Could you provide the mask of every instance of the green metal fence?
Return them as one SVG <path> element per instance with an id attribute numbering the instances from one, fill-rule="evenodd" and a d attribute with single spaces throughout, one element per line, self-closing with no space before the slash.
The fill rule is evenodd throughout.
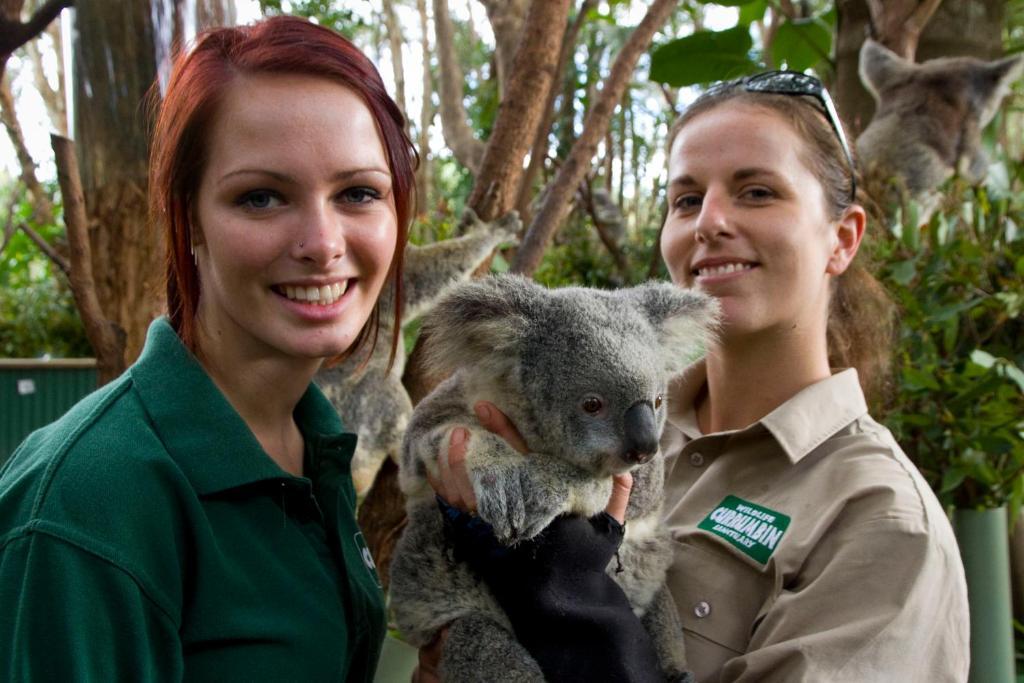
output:
<path id="1" fill-rule="evenodd" d="M 96 388 L 96 363 L 94 359 L 63 359 L 47 360 L 27 359 L 0 359 L 0 464 L 2 464 L 29 433 L 57 419 L 81 398 Z"/>

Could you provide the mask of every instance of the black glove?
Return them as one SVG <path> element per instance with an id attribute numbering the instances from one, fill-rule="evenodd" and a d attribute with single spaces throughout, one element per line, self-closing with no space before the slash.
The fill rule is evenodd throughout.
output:
<path id="1" fill-rule="evenodd" d="M 509 547 L 499 544 L 487 522 L 451 507 L 439 498 L 447 535 L 457 561 L 465 562 L 482 578 L 512 623 L 517 640 L 529 651 L 550 681 L 664 681 L 654 646 L 619 585 L 605 571 L 622 541 L 625 528 L 606 512 L 589 519 L 576 516 L 560 516 L 534 538 Z"/>

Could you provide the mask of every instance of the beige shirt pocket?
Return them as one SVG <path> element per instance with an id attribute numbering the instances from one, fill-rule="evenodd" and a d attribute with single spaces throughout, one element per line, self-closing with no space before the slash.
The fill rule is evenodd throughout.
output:
<path id="1" fill-rule="evenodd" d="M 667 584 L 676 604 L 682 622 L 689 665 L 700 683 L 718 682 L 722 667 L 728 660 L 746 652 L 755 622 L 770 593 L 772 582 L 768 575 L 752 566 L 738 556 L 726 544 L 718 545 L 710 539 L 698 546 L 681 540 L 675 542 L 675 558 L 667 576 Z"/>

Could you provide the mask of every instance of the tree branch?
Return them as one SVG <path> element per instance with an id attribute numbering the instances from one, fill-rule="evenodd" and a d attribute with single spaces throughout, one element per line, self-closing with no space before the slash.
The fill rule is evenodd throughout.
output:
<path id="1" fill-rule="evenodd" d="M 941 3 L 941 0 L 922 0 L 910 16 L 905 23 L 908 29 L 920 34 Z"/>
<path id="2" fill-rule="evenodd" d="M 467 116 L 463 102 L 463 92 L 464 74 L 458 62 L 454 44 L 454 31 L 446 0 L 434 0 L 435 46 L 439 60 L 440 88 L 440 111 L 443 137 L 457 160 L 475 175 L 479 169 L 485 146 L 475 135 L 467 120 Z"/>
<path id="3" fill-rule="evenodd" d="M 53 210 L 49 195 L 43 188 L 35 173 L 35 163 L 30 154 L 25 143 L 24 135 L 15 113 L 13 95 L 10 88 L 10 80 L 5 73 L 0 75 L 0 118 L 15 150 L 21 170 L 21 179 L 32 198 L 33 214 L 33 220 L 38 224 L 51 224 L 53 220 Z"/>
<path id="4" fill-rule="evenodd" d="M 28 225 L 24 223 L 20 223 L 17 227 L 28 236 L 51 261 L 70 279 L 71 269 L 68 260 L 62 256 L 37 232 Z"/>
<path id="5" fill-rule="evenodd" d="M 100 384 L 104 383 L 120 374 L 124 369 L 125 332 L 105 317 L 98 298 L 92 266 L 92 258 L 84 196 L 73 142 L 65 137 L 51 133 L 51 145 L 53 149 L 64 206 L 64 218 L 70 250 L 70 265 L 69 280 L 72 292 L 89 340 L 97 357 L 97 366 Z"/>
<path id="6" fill-rule="evenodd" d="M 679 0 L 654 0 L 643 19 L 629 37 L 616 57 L 601 90 L 585 118 L 583 130 L 551 184 L 546 198 L 530 225 L 512 266 L 512 271 L 529 275 L 536 269 L 557 228 L 564 222 L 571 209 L 571 198 L 588 171 L 593 159 L 598 143 L 608 129 L 616 104 L 621 100 L 640 55 L 645 51 L 657 30 L 663 26 L 678 4 Z"/>
<path id="7" fill-rule="evenodd" d="M 914 61 L 917 47 L 922 31 L 940 4 L 941 0 L 876 0 L 866 0 L 871 24 L 877 40 L 900 56 L 910 61 Z"/>
<path id="8" fill-rule="evenodd" d="M 61 10 L 74 5 L 74 0 L 48 0 L 42 6 L 38 8 L 29 20 L 23 23 L 0 16 L 0 70 L 1 74 L 7 60 L 14 51 L 41 33 L 59 14 Z"/>

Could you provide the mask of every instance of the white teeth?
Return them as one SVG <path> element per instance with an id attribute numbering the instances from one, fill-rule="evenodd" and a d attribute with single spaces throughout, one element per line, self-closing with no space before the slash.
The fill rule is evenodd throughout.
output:
<path id="1" fill-rule="evenodd" d="M 751 269 L 754 265 L 747 263 L 729 263 L 721 265 L 706 267 L 698 269 L 698 276 L 702 277 L 727 274 L 739 271 L 743 271 Z"/>
<path id="2" fill-rule="evenodd" d="M 291 300 L 314 302 L 318 305 L 324 306 L 332 304 L 343 296 L 347 290 L 348 280 L 319 287 L 306 287 L 285 285 L 282 289 L 286 297 Z"/>

